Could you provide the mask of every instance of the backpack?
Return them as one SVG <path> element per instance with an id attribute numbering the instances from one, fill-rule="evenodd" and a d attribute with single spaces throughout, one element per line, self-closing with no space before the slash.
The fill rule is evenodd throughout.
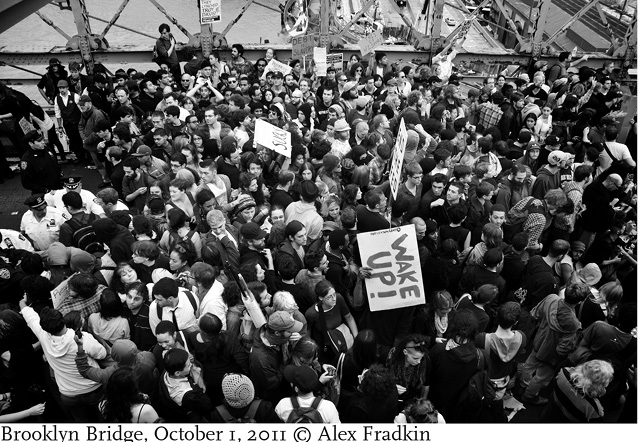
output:
<path id="1" fill-rule="evenodd" d="M 288 417 L 286 423 L 323 423 L 323 419 L 317 408 L 323 399 L 317 396 L 309 407 L 301 407 L 296 396 L 290 397 L 293 407 L 293 409 Z"/>
<path id="2" fill-rule="evenodd" d="M 188 290 L 184 290 L 184 292 L 187 296 L 193 308 L 195 315 L 196 317 L 198 308 L 197 303 L 195 299 L 193 294 L 189 291 Z M 158 318 L 162 319 L 162 309 L 163 309 L 160 305 L 156 303 L 156 310 Z"/>
<path id="3" fill-rule="evenodd" d="M 466 388 L 466 394 L 461 395 L 464 404 L 469 408 L 474 409 L 480 408 L 484 405 L 488 405 L 496 399 L 496 389 L 493 383 L 490 381 L 488 368 L 486 368 L 485 357 L 483 351 L 477 348 L 476 350 L 477 356 L 477 369 L 470 379 Z"/>
<path id="4" fill-rule="evenodd" d="M 223 404 L 216 407 L 218 413 L 225 423 L 257 423 L 255 416 L 258 408 L 261 403 L 261 399 L 255 399 L 250 405 L 244 417 L 240 418 L 236 418 L 231 415 Z"/>
<path id="5" fill-rule="evenodd" d="M 72 246 L 80 249 L 89 253 L 93 253 L 101 251 L 104 251 L 101 243 L 97 238 L 96 234 L 93 228 L 90 224 L 96 218 L 91 214 L 86 214 L 82 219 L 82 221 L 76 218 L 71 218 L 68 222 L 74 230 L 72 238 Z"/>

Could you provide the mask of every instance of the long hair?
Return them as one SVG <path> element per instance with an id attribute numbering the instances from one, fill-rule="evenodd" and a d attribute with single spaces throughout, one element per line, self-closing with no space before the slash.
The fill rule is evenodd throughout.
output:
<path id="1" fill-rule="evenodd" d="M 131 406 L 137 404 L 142 403 L 146 401 L 144 395 L 140 392 L 135 374 L 130 367 L 120 367 L 111 375 L 105 391 L 104 402 L 101 412 L 106 422 L 121 423 L 131 423 L 132 419 Z"/>
<path id="2" fill-rule="evenodd" d="M 614 371 L 612 366 L 609 362 L 600 360 L 592 360 L 576 366 L 570 374 L 570 378 L 575 387 L 582 392 L 583 395 L 593 398 L 601 397 L 606 393 L 606 389 L 613 377 Z"/>
<path id="3" fill-rule="evenodd" d="M 373 364 L 377 362 L 378 358 L 378 347 L 376 335 L 372 329 L 366 329 L 359 332 L 357 336 L 354 340 L 353 346 L 349 349 L 348 353 L 352 356 L 352 360 L 358 371 L 369 368 Z"/>
<path id="4" fill-rule="evenodd" d="M 391 371 L 382 365 L 378 364 L 373 364 L 365 373 L 358 389 L 370 399 L 381 401 L 385 398 L 389 397 L 396 388 L 396 380 Z"/>

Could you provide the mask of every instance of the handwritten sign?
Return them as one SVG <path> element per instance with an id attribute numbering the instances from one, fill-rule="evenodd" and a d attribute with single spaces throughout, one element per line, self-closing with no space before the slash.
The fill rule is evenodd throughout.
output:
<path id="1" fill-rule="evenodd" d="M 265 121 L 257 119 L 255 125 L 255 133 L 254 138 L 255 142 L 272 150 L 288 158 L 291 158 L 291 133 L 285 130 L 279 128 Z"/>
<path id="2" fill-rule="evenodd" d="M 313 48 L 316 47 L 316 35 L 300 35 L 302 36 L 292 37 L 291 41 L 292 45 L 292 59 L 300 59 L 304 57 L 313 53 Z"/>
<path id="3" fill-rule="evenodd" d="M 365 55 L 371 52 L 385 41 L 383 36 L 381 30 L 378 30 L 373 33 L 368 35 L 357 43 L 359 45 L 360 49 L 362 55 Z"/>
<path id="4" fill-rule="evenodd" d="M 263 74 L 261 78 L 265 80 L 267 73 L 272 72 L 281 72 L 284 76 L 288 74 L 292 71 L 292 67 L 278 61 L 272 58 L 266 67 Z"/>
<path id="5" fill-rule="evenodd" d="M 328 54 L 326 60 L 327 65 L 330 66 L 334 67 L 338 71 L 343 69 L 343 53 L 334 53 L 332 54 Z"/>
<path id="6" fill-rule="evenodd" d="M 70 292 L 68 282 L 70 280 L 70 276 L 51 291 L 51 298 L 53 307 L 56 309 L 70 296 Z"/>
<path id="7" fill-rule="evenodd" d="M 370 311 L 380 311 L 425 304 L 424 288 L 416 236 L 416 231 L 414 225 L 409 225 L 391 229 L 358 234 L 357 239 L 360 249 L 363 266 L 372 268 L 372 274 L 370 278 L 365 279 Z"/>
<path id="8" fill-rule="evenodd" d="M 221 0 L 200 0 L 200 24 L 210 24 L 221 21 Z"/>
<path id="9" fill-rule="evenodd" d="M 316 75 L 321 77 L 327 75 L 327 64 L 326 60 L 327 56 L 327 52 L 326 48 L 315 47 L 313 50 L 313 59 L 315 63 L 316 69 Z"/>
<path id="10" fill-rule="evenodd" d="M 405 149 L 407 142 L 407 132 L 404 120 L 402 117 L 400 124 L 391 165 L 389 179 L 392 195 L 395 201 L 396 201 L 398 190 L 401 183 L 403 159 L 404 159 Z"/>

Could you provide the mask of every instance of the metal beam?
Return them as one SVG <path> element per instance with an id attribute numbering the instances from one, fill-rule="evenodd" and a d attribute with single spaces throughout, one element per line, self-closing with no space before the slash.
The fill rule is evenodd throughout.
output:
<path id="1" fill-rule="evenodd" d="M 92 54 L 91 39 L 92 34 L 88 14 L 84 0 L 70 0 L 70 2 L 79 39 L 78 43 L 82 59 L 82 63 L 86 68 L 87 74 L 93 74 L 94 62 Z M 97 48 L 97 43 L 94 47 Z"/>
<path id="2" fill-rule="evenodd" d="M 544 28 L 552 1 L 550 0 L 534 0 L 534 4 L 530 10 L 530 21 L 532 24 L 532 45 L 531 50 L 533 58 L 540 58 L 544 33 Z"/>
<path id="3" fill-rule="evenodd" d="M 143 36 L 151 38 L 155 40 L 157 39 L 157 36 L 152 36 L 154 35 L 147 34 L 138 30 L 114 23 L 113 22 L 112 26 L 126 30 Z M 92 15 L 88 13 L 88 16 L 90 19 L 98 21 L 104 23 L 109 23 L 109 21 Z"/>
<path id="4" fill-rule="evenodd" d="M 339 33 L 338 35 L 341 36 L 353 25 L 357 22 L 362 15 L 374 4 L 376 0 L 368 0 L 362 7 L 362 9 L 352 18 L 350 22 L 345 25 Z"/>
<path id="5" fill-rule="evenodd" d="M 472 21 L 477 17 L 481 10 L 485 6 L 493 0 L 483 0 L 477 7 L 470 15 L 466 17 L 461 26 L 457 26 L 452 33 L 447 36 L 446 40 L 446 44 L 449 44 L 455 40 L 460 39 L 465 37 L 469 31 Z"/>
<path id="6" fill-rule="evenodd" d="M 524 39 L 518 32 L 515 24 L 512 19 L 508 16 L 503 4 L 503 0 L 494 0 L 494 3 L 501 12 L 504 17 L 506 17 L 506 20 L 515 36 L 519 44 L 524 44 Z M 498 26 L 500 25 L 495 25 Z"/>
<path id="7" fill-rule="evenodd" d="M 563 33 L 566 32 L 569 27 L 577 21 L 584 15 L 593 7 L 598 4 L 599 0 L 593 0 L 588 3 L 571 18 L 565 23 L 552 35 L 543 43 L 545 47 L 549 47 L 556 39 L 559 36 Z"/>
<path id="8" fill-rule="evenodd" d="M 220 40 L 224 38 L 225 38 L 226 35 L 232 28 L 241 18 L 247 9 L 253 2 L 255 0 L 248 0 L 248 2 L 242 8 L 238 14 L 227 26 L 220 35 Z"/>
<path id="9" fill-rule="evenodd" d="M 71 39 L 71 38 L 72 37 L 67 34 L 60 28 L 50 19 L 40 12 L 36 10 L 35 14 L 47 24 L 55 30 L 67 40 L 67 41 Z"/>
<path id="10" fill-rule="evenodd" d="M 28 1 L 24 0 L 2 0 L 0 3 L 0 34 L 7 30 L 24 19 L 30 16 L 43 7 L 50 3 L 50 0 L 32 0 Z"/>
<path id="11" fill-rule="evenodd" d="M 613 30 L 610 25 L 608 21 L 605 13 L 599 1 L 596 5 L 600 18 L 603 24 L 608 32 L 610 36 L 613 49 L 614 51 L 617 47 L 616 43 L 616 39 Z M 620 21 L 620 16 L 619 19 Z"/>
<path id="12" fill-rule="evenodd" d="M 100 35 L 100 40 L 102 40 L 108 32 L 110 29 L 116 22 L 119 18 L 125 7 L 126 7 L 130 0 L 124 0 L 114 15 Z"/>
<path id="13" fill-rule="evenodd" d="M 158 10 L 164 14 L 169 21 L 173 24 L 185 35 L 190 39 L 194 38 L 193 37 L 188 30 L 187 30 L 177 22 L 177 20 L 168 13 L 165 8 L 161 5 L 155 0 L 149 0 Z"/>

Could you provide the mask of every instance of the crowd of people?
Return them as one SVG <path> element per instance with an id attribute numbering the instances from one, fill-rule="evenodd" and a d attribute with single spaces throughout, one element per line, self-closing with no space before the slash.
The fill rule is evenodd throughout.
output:
<path id="1" fill-rule="evenodd" d="M 608 419 L 636 423 L 636 137 L 634 120 L 625 145 L 618 140 L 621 94 L 612 62 L 595 71 L 565 52 L 553 66 L 541 61 L 513 77 L 487 77 L 482 85 L 470 85 L 465 97 L 447 47 L 430 65 L 393 64 L 379 51 L 366 61 L 353 56 L 345 68 L 331 66 L 322 78 L 296 60 L 288 61 L 290 73 L 269 70 L 275 51 L 251 63 L 236 43 L 227 62 L 214 52 L 205 60 L 192 50 L 185 63 L 178 60 L 169 25 L 162 24 L 155 54 L 158 71 L 117 70 L 112 77 L 99 65 L 90 77 L 73 61 L 66 70 L 55 57 L 39 85 L 43 98 L 53 107 L 57 124 L 30 97 L 0 84 L 0 112 L 16 119 L 13 142 L 22 153 L 19 176 L 30 192 L 19 231 L 0 229 L 0 354 L 0 421 L 109 422 L 246 422 L 405 423 L 508 422 L 504 399 L 513 397 L 529 407 L 541 407 L 541 422 L 593 422 Z M 424 305 L 370 311 L 365 283 L 376 274 L 360 257 L 357 234 L 400 226 L 415 228 L 425 295 Z M 253 136 L 258 118 L 291 133 L 290 158 L 272 151 Z M 401 181 L 396 198 L 391 195 L 389 176 L 401 124 L 407 131 Z M 68 161 L 100 171 L 99 189 L 83 189 L 82 176 L 64 176 L 60 164 Z M 472 400 L 478 374 L 485 373 L 484 400 Z M 72 155 L 63 151 L 59 138 L 67 137 Z"/>

